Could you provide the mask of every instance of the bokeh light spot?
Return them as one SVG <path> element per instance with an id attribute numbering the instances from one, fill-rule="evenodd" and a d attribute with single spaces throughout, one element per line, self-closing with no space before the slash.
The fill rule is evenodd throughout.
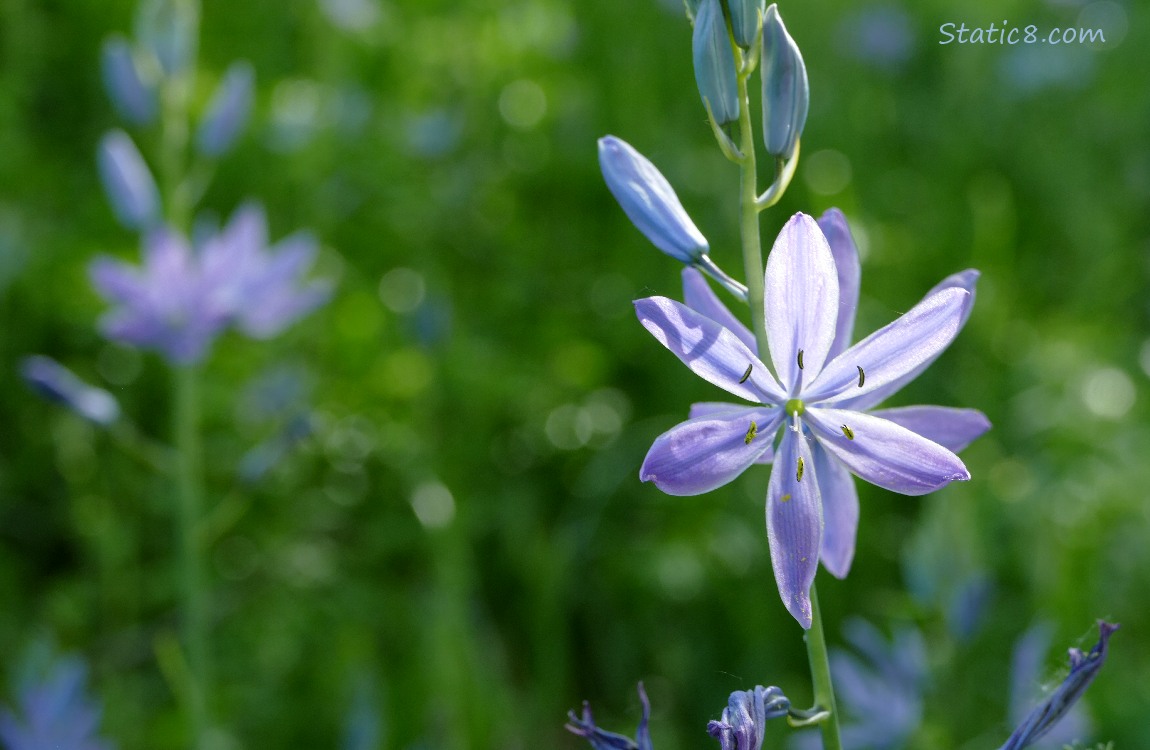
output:
<path id="1" fill-rule="evenodd" d="M 414 513 L 423 526 L 430 529 L 437 529 L 445 527 L 453 521 L 455 514 L 455 503 L 453 495 L 445 485 L 435 480 L 429 480 L 416 487 L 411 496 L 410 500 Z"/>
<path id="2" fill-rule="evenodd" d="M 1087 408 L 1097 416 L 1110 419 L 1118 419 L 1126 415 L 1133 405 L 1135 398 L 1135 389 L 1131 378 L 1123 371 L 1116 368 L 1098 368 L 1087 375 L 1082 385 L 1081 396 Z"/>
<path id="3" fill-rule="evenodd" d="M 498 103 L 500 114 L 507 123 L 513 127 L 526 130 L 537 126 L 546 113 L 547 105 L 546 94 L 538 84 L 528 79 L 522 79 L 508 83 L 501 92 Z"/>
<path id="4" fill-rule="evenodd" d="M 813 152 L 804 160 L 803 171 L 803 177 L 809 189 L 814 193 L 825 196 L 832 196 L 842 192 L 850 184 L 852 177 L 852 169 L 849 159 L 839 151 L 829 149 Z"/>

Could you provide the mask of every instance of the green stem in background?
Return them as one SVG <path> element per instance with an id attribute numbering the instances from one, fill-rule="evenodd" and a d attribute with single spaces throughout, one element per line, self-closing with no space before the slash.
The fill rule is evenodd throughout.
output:
<path id="1" fill-rule="evenodd" d="M 182 594 L 181 633 L 186 654 L 188 681 L 186 696 L 193 748 L 200 748 L 209 722 L 208 711 L 211 677 L 207 609 L 208 592 L 203 571 L 200 526 L 203 513 L 203 466 L 200 430 L 199 373 L 194 366 L 174 367 L 175 385 L 174 427 L 176 450 L 177 534 L 180 585 Z"/>
<path id="2" fill-rule="evenodd" d="M 824 750 L 842 750 L 837 708 L 832 684 L 827 650 L 821 616 L 821 612 L 815 585 L 812 583 L 810 594 L 812 609 L 812 625 L 805 637 L 813 684 L 815 707 L 828 713 L 819 725 Z"/>

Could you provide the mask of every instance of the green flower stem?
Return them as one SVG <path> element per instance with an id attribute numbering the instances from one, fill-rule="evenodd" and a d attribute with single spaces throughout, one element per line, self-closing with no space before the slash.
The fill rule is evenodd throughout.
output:
<path id="1" fill-rule="evenodd" d="M 760 357 L 765 357 L 768 349 L 764 314 L 764 273 L 760 232 L 757 184 L 757 171 L 753 128 L 751 124 L 747 83 L 751 71 L 740 73 L 737 81 L 740 106 L 739 128 L 741 157 L 739 161 L 741 174 L 740 195 L 740 225 L 748 304 L 751 310 L 751 321 Z"/>
<path id="2" fill-rule="evenodd" d="M 810 594 L 812 609 L 812 624 L 805 636 L 814 690 L 814 701 L 816 708 L 826 711 L 827 715 L 819 725 L 824 750 L 842 750 L 837 708 L 832 684 L 827 650 L 823 628 L 820 608 L 815 585 L 812 583 Z"/>
<path id="3" fill-rule="evenodd" d="M 187 664 L 188 683 L 186 693 L 192 748 L 200 748 L 209 722 L 208 711 L 211 677 L 210 654 L 208 644 L 207 589 L 202 561 L 200 525 L 203 514 L 203 467 L 200 431 L 199 374 L 194 366 L 174 367 L 175 392 L 174 427 L 176 448 L 177 540 L 181 594 L 181 633 Z"/>

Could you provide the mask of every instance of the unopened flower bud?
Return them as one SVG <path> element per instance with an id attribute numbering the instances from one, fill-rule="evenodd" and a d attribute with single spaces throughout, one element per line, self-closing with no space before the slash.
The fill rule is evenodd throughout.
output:
<path id="1" fill-rule="evenodd" d="M 613 136 L 606 136 L 598 141 L 600 166 L 607 186 L 632 222 L 653 244 L 666 254 L 686 264 L 694 264 L 709 251 L 709 244 L 687 214 L 670 184 L 654 165 L 627 143 Z"/>
<path id="2" fill-rule="evenodd" d="M 197 144 L 201 152 L 208 156 L 217 157 L 226 152 L 233 144 L 246 123 L 251 109 L 254 84 L 254 72 L 251 65 L 243 60 L 232 64 L 217 87 L 197 134 Z"/>
<path id="3" fill-rule="evenodd" d="M 695 75 L 700 95 L 717 124 L 721 126 L 737 120 L 739 116 L 739 106 L 734 55 L 730 37 L 719 0 L 701 0 L 695 17 L 692 43 Z"/>
<path id="4" fill-rule="evenodd" d="M 123 37 L 117 35 L 106 40 L 103 46 L 101 66 L 103 81 L 111 102 L 121 117 L 135 125 L 145 125 L 151 123 L 156 116 L 157 106 L 155 90 L 144 82 L 136 63 L 131 47 Z"/>
<path id="5" fill-rule="evenodd" d="M 728 0 L 731 18 L 732 32 L 736 43 L 743 49 L 749 49 L 752 45 L 759 30 L 760 20 L 764 13 L 764 6 L 765 0 Z"/>
<path id="6" fill-rule="evenodd" d="M 121 130 L 112 130 L 102 138 L 98 152 L 98 163 L 101 179 L 110 203 L 120 222 L 130 229 L 142 229 L 152 226 L 160 214 L 160 199 L 156 184 L 142 156 L 129 136 Z"/>
<path id="7" fill-rule="evenodd" d="M 164 72 L 171 76 L 182 73 L 194 56 L 195 40 L 199 23 L 197 4 L 191 0 L 146 0 L 140 7 L 137 18 L 137 35 L 141 42 L 154 53 Z"/>
<path id="8" fill-rule="evenodd" d="M 789 160 L 793 156 L 804 126 L 809 106 L 809 88 L 806 70 L 799 48 L 786 30 L 776 6 L 772 4 L 767 10 L 763 25 L 761 72 L 763 87 L 763 126 L 766 149 L 772 156 Z"/>
<path id="9" fill-rule="evenodd" d="M 107 391 L 87 384 L 60 363 L 46 356 L 35 355 L 24 358 L 20 366 L 21 375 L 29 387 L 43 397 L 67 408 L 84 418 L 98 425 L 108 427 L 120 417 L 120 406 L 114 397 Z"/>

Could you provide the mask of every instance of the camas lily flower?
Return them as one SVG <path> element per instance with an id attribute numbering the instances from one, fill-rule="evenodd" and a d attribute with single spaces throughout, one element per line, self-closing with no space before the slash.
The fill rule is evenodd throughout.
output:
<path id="1" fill-rule="evenodd" d="M 844 578 L 853 558 L 859 503 L 851 473 L 885 489 L 919 496 L 971 475 L 955 453 L 987 429 L 990 423 L 978 411 L 922 406 L 867 412 L 919 373 L 950 344 L 968 317 L 977 271 L 967 271 L 946 279 L 905 315 L 854 345 L 849 346 L 858 297 L 859 261 L 842 215 L 834 210 L 823 217 L 823 228 L 807 215 L 796 214 L 782 230 L 766 265 L 764 313 L 772 372 L 760 357 L 752 335 L 712 294 L 700 276 L 686 269 L 687 305 L 659 296 L 634 302 L 640 322 L 699 376 L 753 405 L 706 403 L 693 405 L 690 418 L 657 438 L 647 455 L 639 475 L 671 495 L 699 495 L 728 483 L 757 461 L 774 462 L 766 502 L 767 531 L 775 577 L 785 606 L 803 627 L 811 627 L 810 590 L 820 557 L 830 573 Z"/>
<path id="2" fill-rule="evenodd" d="M 295 234 L 268 248 L 266 218 L 260 207 L 250 204 L 237 211 L 227 226 L 195 247 L 183 236 L 165 228 L 145 236 L 142 268 L 105 257 L 97 258 L 89 270 L 94 286 L 103 297 L 117 306 L 102 318 L 101 329 L 111 339 L 158 351 L 173 363 L 183 365 L 202 361 L 215 338 L 232 324 L 252 338 L 269 338 L 328 300 L 332 288 L 327 281 L 301 282 L 317 251 L 315 240 L 305 234 Z"/>

